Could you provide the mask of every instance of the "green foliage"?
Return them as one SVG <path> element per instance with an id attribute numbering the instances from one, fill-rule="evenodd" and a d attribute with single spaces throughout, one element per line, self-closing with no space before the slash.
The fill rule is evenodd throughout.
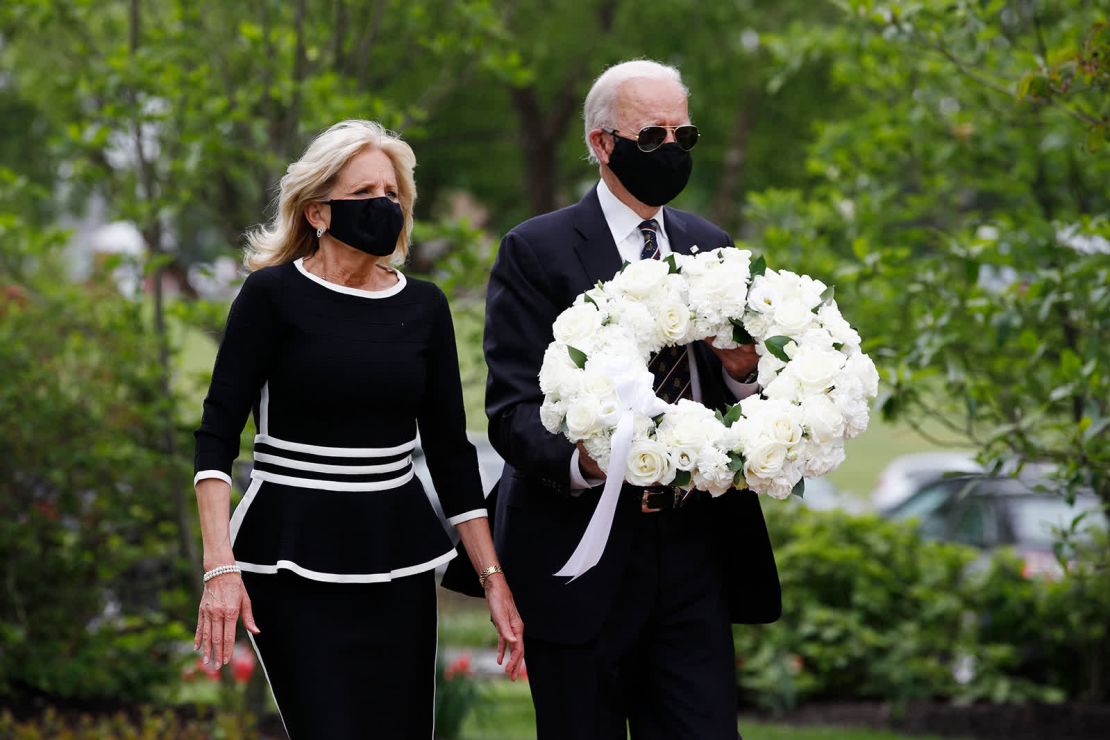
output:
<path id="1" fill-rule="evenodd" d="M 868 517 L 816 512 L 799 505 L 766 507 L 784 595 L 784 615 L 779 623 L 761 628 L 737 627 L 737 657 L 741 661 L 740 682 L 755 700 L 773 710 L 785 710 L 806 699 L 847 697 L 904 700 L 952 694 L 956 686 L 949 667 L 960 638 L 963 604 L 959 596 L 961 574 L 974 555 L 962 547 L 921 541 L 909 527 Z"/>
<path id="2" fill-rule="evenodd" d="M 223 715 L 210 719 L 195 719 L 183 717 L 170 711 L 159 711 L 144 707 L 130 715 L 120 712 L 110 716 L 97 717 L 89 714 L 66 716 L 51 708 L 37 717 L 30 719 L 16 719 L 6 708 L 0 715 L 0 737 L 28 740 L 160 740 L 164 738 L 174 738 L 180 740 L 203 740 L 214 737 L 235 740 L 257 737 L 251 717 Z"/>
<path id="3" fill-rule="evenodd" d="M 783 588 L 784 614 L 778 624 L 735 628 L 740 684 L 749 700 L 779 713 L 811 699 L 878 699 L 901 703 L 917 699 L 1002 702 L 1082 700 L 1105 701 L 1110 683 L 1110 629 L 1104 616 L 1110 612 L 1110 573 L 1105 536 L 1078 546 L 1067 576 L 1057 581 L 1027 575 L 1015 555 L 1002 550 L 983 562 L 972 548 L 921 540 L 910 526 L 835 512 L 816 512 L 799 505 L 765 507 Z"/>
<path id="4" fill-rule="evenodd" d="M 802 188 L 770 188 L 749 197 L 750 240 L 784 266 L 793 266 L 839 285 L 838 301 L 881 366 L 890 391 L 881 400 L 883 415 L 919 426 L 931 421 L 978 448 L 985 463 L 1042 461 L 1054 464 L 1068 496 L 1086 487 L 1110 502 L 1110 345 L 1110 162 L 1086 144 L 1091 132 L 1105 126 L 1110 96 L 1106 96 L 1106 2 L 930 2 L 905 4 L 844 0 L 842 21 L 831 35 L 807 30 L 772 44 L 781 76 L 804 74 L 798 54 L 825 62 L 844 105 L 838 115 L 816 119 L 817 138 L 806 150 L 810 181 Z"/>
<path id="5" fill-rule="evenodd" d="M 104 274 L 83 285 L 60 284 L 51 278 L 63 267 L 56 249 L 47 246 L 58 234 L 37 232 L 13 213 L 0 214 L 0 234 L 5 246 L 0 275 L 0 413 L 7 421 L 0 429 L 4 462 L 0 467 L 0 579 L 5 585 L 0 611 L 0 697 L 42 694 L 78 699 L 121 698 L 148 700 L 176 676 L 180 666 L 176 648 L 190 636 L 177 620 L 187 588 L 179 567 L 173 501 L 151 493 L 165 480 L 188 481 L 187 460 L 165 458 L 158 445 L 165 434 L 181 434 L 172 425 L 176 402 L 162 393 L 160 364 L 139 305 L 122 299 Z"/>

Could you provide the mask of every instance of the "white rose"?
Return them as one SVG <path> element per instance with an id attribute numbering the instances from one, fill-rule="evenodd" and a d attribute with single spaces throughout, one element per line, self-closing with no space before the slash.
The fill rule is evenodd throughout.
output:
<path id="1" fill-rule="evenodd" d="M 566 415 L 566 422 L 568 430 L 568 435 L 573 442 L 590 437 L 602 431 L 603 427 L 601 420 L 601 406 L 598 400 L 590 396 L 584 396 L 579 398 L 568 407 Z"/>
<path id="2" fill-rule="evenodd" d="M 677 345 L 686 343 L 687 335 L 691 322 L 690 310 L 683 304 L 676 301 L 667 303 L 661 307 L 656 315 L 657 319 L 658 331 L 666 345 Z"/>
<path id="3" fill-rule="evenodd" d="M 797 407 L 793 407 L 788 414 L 779 414 L 770 419 L 765 427 L 769 433 L 771 439 L 788 447 L 796 444 L 802 439 L 802 428 L 796 418 Z"/>
<path id="4" fill-rule="evenodd" d="M 821 393 L 833 386 L 835 380 L 845 363 L 845 355 L 835 350 L 823 350 L 807 345 L 802 345 L 791 360 L 790 369 L 792 373 L 806 393 Z"/>
<path id="5" fill-rule="evenodd" d="M 781 470 L 786 460 L 787 446 L 781 443 L 765 437 L 745 451 L 745 477 L 750 476 L 767 479 L 774 478 Z"/>
<path id="6" fill-rule="evenodd" d="M 640 486 L 648 486 L 656 484 L 668 484 L 674 479 L 675 469 L 666 448 L 656 440 L 648 439 L 642 439 L 634 442 L 628 456 L 626 478 L 629 483 Z"/>
<path id="7" fill-rule="evenodd" d="M 670 268 L 669 264 L 661 260 L 644 259 L 630 264 L 614 277 L 613 286 L 628 295 L 638 298 L 648 297 L 664 283 Z"/>
<path id="8" fill-rule="evenodd" d="M 553 434 L 557 434 L 561 432 L 562 426 L 566 411 L 566 405 L 561 401 L 555 401 L 550 398 L 546 398 L 540 408 L 540 418 L 541 422 L 547 430 Z"/>
<path id="9" fill-rule="evenodd" d="M 799 337 L 811 326 L 814 321 L 815 316 L 810 309 L 798 300 L 786 300 L 780 302 L 773 311 L 773 326 L 771 330 L 776 334 L 780 334 L 792 337 Z"/>
<path id="10" fill-rule="evenodd" d="M 838 441 L 843 437 L 845 424 L 843 416 L 841 412 L 828 396 L 822 394 L 808 397 L 803 401 L 801 409 L 803 423 L 807 429 L 811 438 L 818 443 L 825 444 Z"/>
<path id="11" fill-rule="evenodd" d="M 554 338 L 558 341 L 581 350 L 586 351 L 593 342 L 601 326 L 601 317 L 594 305 L 583 303 L 571 307 L 563 311 L 556 319 L 553 325 Z"/>

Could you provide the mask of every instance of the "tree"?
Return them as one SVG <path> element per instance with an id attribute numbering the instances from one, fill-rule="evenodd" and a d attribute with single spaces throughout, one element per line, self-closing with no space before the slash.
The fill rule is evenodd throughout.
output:
<path id="1" fill-rule="evenodd" d="M 854 0 L 837 3 L 845 12 L 843 28 L 831 35 L 801 34 L 782 42 L 783 66 L 800 53 L 825 59 L 838 90 L 858 111 L 839 120 L 820 121 L 818 138 L 807 151 L 811 182 L 802 188 L 766 191 L 752 195 L 747 212 L 756 226 L 752 240 L 781 263 L 838 280 L 838 298 L 884 364 L 890 388 L 882 412 L 918 426 L 931 419 L 979 447 L 983 459 L 998 470 L 1005 461 L 1051 463 L 1066 495 L 1090 488 L 1110 505 L 1110 289 L 1110 221 L 1110 160 L 1094 146 L 1110 115 L 1107 76 L 1106 3 L 1005 1 L 893 4 Z M 1073 60 L 1066 93 L 1058 69 Z"/>

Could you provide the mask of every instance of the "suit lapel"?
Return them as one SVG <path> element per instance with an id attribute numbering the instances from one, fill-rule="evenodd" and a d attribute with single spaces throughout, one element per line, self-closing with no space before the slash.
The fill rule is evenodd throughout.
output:
<path id="1" fill-rule="evenodd" d="M 574 208 L 574 226 L 580 238 L 575 245 L 575 251 L 588 277 L 588 284 L 592 286 L 599 280 L 606 281 L 612 278 L 621 266 L 621 259 L 610 230 L 603 215 L 595 186 Z"/>
<path id="2" fill-rule="evenodd" d="M 695 246 L 689 233 L 683 212 L 664 206 L 664 225 L 672 252 L 684 254 L 690 254 L 691 248 Z M 705 245 L 696 245 L 705 250 Z"/>

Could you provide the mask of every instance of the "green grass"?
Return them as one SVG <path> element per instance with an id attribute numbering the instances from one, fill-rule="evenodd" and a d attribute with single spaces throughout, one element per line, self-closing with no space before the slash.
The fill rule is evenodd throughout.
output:
<path id="1" fill-rule="evenodd" d="M 522 682 L 512 683 L 502 680 L 483 683 L 481 700 L 464 722 L 462 740 L 527 740 L 535 737 L 534 714 L 527 685 Z M 741 718 L 739 726 L 745 740 L 898 740 L 911 737 L 921 740 L 940 740 L 932 736 L 906 735 L 883 731 L 826 727 L 801 727 L 752 721 Z"/>

